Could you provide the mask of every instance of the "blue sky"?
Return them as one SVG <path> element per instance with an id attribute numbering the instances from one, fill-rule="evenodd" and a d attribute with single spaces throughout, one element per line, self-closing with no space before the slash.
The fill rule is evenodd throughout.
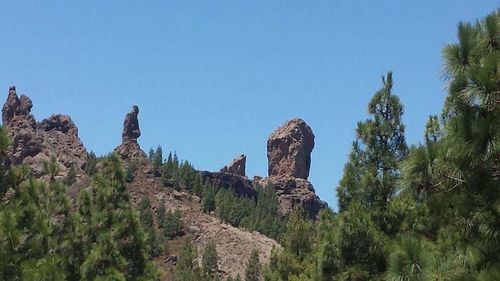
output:
<path id="1" fill-rule="evenodd" d="M 311 126 L 316 136 L 316 145 L 313 151 L 310 178 L 320 196 L 336 209 L 335 188 L 341 176 L 354 135 L 356 122 L 367 118 L 366 107 L 371 97 L 381 86 L 381 76 L 389 70 L 394 72 L 394 91 L 404 103 L 408 144 L 420 143 L 428 114 L 439 114 L 445 95 L 442 74 L 441 48 L 446 44 L 455 41 L 457 22 L 481 18 L 498 7 L 498 1 L 318 1 L 3 1 L 0 10 L 0 89 L 6 96 L 10 85 L 15 84 L 19 93 L 30 95 L 34 104 L 33 113 L 39 121 L 53 113 L 66 113 L 72 117 L 87 148 L 99 154 L 107 153 L 120 143 L 123 118 L 133 104 L 139 105 L 142 135 L 139 141 L 145 152 L 152 146 L 162 145 L 164 151 L 175 150 L 181 158 L 189 160 L 199 169 L 217 170 L 239 153 L 247 154 L 247 175 L 267 175 L 266 141 L 269 134 L 288 119 L 300 116 Z"/>

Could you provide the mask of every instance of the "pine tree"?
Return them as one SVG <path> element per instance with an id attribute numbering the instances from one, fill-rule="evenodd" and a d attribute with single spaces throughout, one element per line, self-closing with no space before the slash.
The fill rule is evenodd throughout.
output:
<path id="1" fill-rule="evenodd" d="M 66 177 L 64 180 L 64 183 L 69 186 L 75 183 L 76 181 L 76 172 L 74 164 L 73 166 L 72 164 L 68 170 Z"/>
<path id="2" fill-rule="evenodd" d="M 163 162 L 163 155 L 161 146 L 158 146 L 155 152 L 154 151 L 153 166 L 153 171 L 156 173 L 154 174 L 160 175 L 160 169 Z"/>
<path id="3" fill-rule="evenodd" d="M 85 165 L 85 171 L 87 175 L 92 176 L 97 172 L 97 158 L 94 152 L 92 150 L 91 152 L 87 154 L 87 161 Z"/>
<path id="4" fill-rule="evenodd" d="M 70 202 L 66 192 L 66 187 L 56 179 L 58 167 L 54 156 L 51 160 L 46 162 L 44 166 L 50 181 L 42 182 L 28 177 L 29 171 L 26 167 L 16 167 L 6 168 L 3 164 L 0 170 L 0 238 L 0 280 L 63 280 L 67 279 L 68 259 L 68 241 L 71 230 Z M 0 162 L 4 163 L 7 147 L 9 143 L 5 130 L 0 127 Z"/>
<path id="5" fill-rule="evenodd" d="M 205 189 L 205 194 L 203 197 L 201 204 L 202 211 L 206 213 L 209 213 L 215 210 L 216 208 L 215 197 L 215 193 L 214 188 L 210 186 L 206 186 Z"/>
<path id="6" fill-rule="evenodd" d="M 155 152 L 153 148 L 151 146 L 148 152 L 148 157 L 150 161 L 154 161 Z"/>
<path id="7" fill-rule="evenodd" d="M 215 241 L 211 240 L 206 244 L 202 257 L 202 267 L 203 273 L 207 276 L 211 278 L 215 278 L 217 274 L 218 270 L 218 259 Z"/>
<path id="8" fill-rule="evenodd" d="M 245 271 L 245 281 L 258 281 L 260 278 L 261 267 L 259 259 L 259 253 L 255 248 L 251 253 Z"/>
<path id="9" fill-rule="evenodd" d="M 397 183 L 400 175 L 399 164 L 407 155 L 407 147 L 404 134 L 405 127 L 402 123 L 403 108 L 398 97 L 392 94 L 393 83 L 392 72 L 389 72 L 386 77 L 382 77 L 383 87 L 374 96 L 369 103 L 368 110 L 372 117 L 363 122 L 359 122 L 357 126 L 357 139 L 354 143 L 349 162 L 346 166 L 344 176 L 339 185 L 337 192 L 342 210 L 347 208 L 353 199 L 357 201 L 365 208 L 375 213 L 374 219 L 379 226 L 389 232 L 385 216 L 388 203 L 398 189 Z"/>
<path id="10" fill-rule="evenodd" d="M 192 243 L 188 238 L 182 246 L 177 263 L 175 271 L 175 281 L 184 281 L 201 280 L 201 273 L 198 265 L 196 260 L 197 258 L 197 254 L 195 246 Z"/>
<path id="11" fill-rule="evenodd" d="M 134 280 L 141 278 L 154 280 L 158 279 L 158 274 L 149 257 L 149 253 L 146 242 L 146 236 L 137 216 L 130 203 L 128 194 L 125 187 L 125 174 L 121 166 L 120 161 L 116 155 L 111 155 L 104 162 L 102 174 L 97 174 L 91 186 L 87 189 L 83 190 L 80 196 L 75 225 L 77 240 L 76 254 L 81 255 L 80 278 L 84 280 L 93 280 L 97 278 L 115 278 L 125 280 Z"/>

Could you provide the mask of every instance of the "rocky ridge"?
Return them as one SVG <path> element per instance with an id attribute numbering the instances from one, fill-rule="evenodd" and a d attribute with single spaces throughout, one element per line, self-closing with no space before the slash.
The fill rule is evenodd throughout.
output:
<path id="1" fill-rule="evenodd" d="M 310 167 L 310 155 L 314 145 L 314 135 L 310 127 L 301 119 L 293 119 L 272 133 L 268 141 L 269 176 L 265 178 L 257 177 L 250 181 L 246 176 L 246 155 L 240 155 L 218 172 L 200 171 L 202 178 L 217 187 L 230 189 L 238 196 L 256 197 L 256 185 L 264 186 L 272 185 L 277 191 L 280 211 L 285 215 L 298 206 L 302 207 L 311 217 L 315 217 L 321 208 L 327 206 L 315 195 L 313 185 L 307 181 Z M 187 227 L 187 233 L 194 238 L 200 253 L 206 243 L 211 239 L 216 242 L 220 258 L 221 273 L 226 276 L 230 275 L 243 274 L 246 261 L 252 249 L 258 248 L 262 263 L 268 263 L 271 249 L 280 246 L 277 242 L 256 232 L 251 233 L 225 224 L 212 215 L 203 213 L 199 205 L 200 198 L 186 192 L 178 191 L 171 187 L 166 188 L 159 178 L 150 173 L 152 164 L 147 161 L 140 161 L 141 165 L 128 189 L 135 204 L 144 196 L 150 197 L 154 211 L 162 204 L 171 209 L 181 210 Z M 63 173 L 72 165 L 76 166 L 79 176 L 86 177 L 83 171 L 87 158 L 87 152 L 78 136 L 78 129 L 69 116 L 57 114 L 38 122 L 31 113 L 32 103 L 29 97 L 22 95 L 18 97 L 14 86 L 9 89 L 9 94 L 2 110 L 2 120 L 12 141 L 8 155 L 11 164 L 28 164 L 38 177 L 42 174 L 43 162 L 55 155 Z M 133 106 L 131 111 L 126 114 L 123 124 L 122 143 L 113 150 L 125 161 L 147 159 L 146 155 L 139 146 L 137 140 L 141 135 L 138 118 L 139 110 L 138 106 Z M 175 254 L 180 243 L 185 237 L 181 237 L 178 243 L 173 242 L 171 253 Z M 158 262 L 165 265 L 169 263 L 167 259 L 159 258 Z"/>
<path id="2" fill-rule="evenodd" d="M 66 115 L 56 114 L 38 123 L 31 113 L 33 105 L 31 99 L 25 95 L 18 97 L 15 86 L 10 86 L 7 99 L 2 109 L 2 121 L 10 138 L 11 142 L 8 152 L 8 157 L 12 165 L 26 164 L 30 166 L 34 174 L 38 176 L 42 175 L 43 171 L 43 163 L 51 158 L 51 156 L 55 156 L 60 167 L 60 172 L 65 176 L 65 171 L 73 165 L 79 170 L 83 170 L 87 159 L 87 152 L 83 144 L 78 135 L 78 129 L 70 117 Z"/>

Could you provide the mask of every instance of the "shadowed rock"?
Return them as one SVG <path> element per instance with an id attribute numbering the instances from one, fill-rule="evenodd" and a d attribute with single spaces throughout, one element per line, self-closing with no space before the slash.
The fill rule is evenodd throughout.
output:
<path id="1" fill-rule="evenodd" d="M 131 112 L 127 113 L 124 120 L 123 125 L 122 140 L 122 144 L 115 148 L 115 152 L 123 159 L 132 160 L 138 160 L 146 158 L 146 154 L 140 147 L 137 141 L 141 134 L 138 118 L 139 110 L 138 105 L 133 105 Z"/>
<path id="2" fill-rule="evenodd" d="M 139 126 L 138 116 L 139 112 L 139 109 L 137 105 L 133 105 L 131 112 L 127 113 L 123 124 L 122 142 L 124 143 L 128 141 L 138 142 L 136 140 L 140 137 L 141 133 Z"/>
<path id="3" fill-rule="evenodd" d="M 222 173 L 229 173 L 241 176 L 246 176 L 245 170 L 246 164 L 246 156 L 242 154 L 233 159 L 232 162 L 220 169 L 221 174 Z"/>

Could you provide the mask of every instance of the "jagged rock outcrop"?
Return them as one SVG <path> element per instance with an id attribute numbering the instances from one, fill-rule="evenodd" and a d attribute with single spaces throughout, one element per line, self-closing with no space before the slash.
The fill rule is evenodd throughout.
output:
<path id="1" fill-rule="evenodd" d="M 255 197 L 256 195 L 256 191 L 253 186 L 252 181 L 245 177 L 230 173 L 213 172 L 203 171 L 199 171 L 203 181 L 212 184 L 216 188 L 224 188 L 232 190 L 233 193 L 238 196 Z"/>
<path id="2" fill-rule="evenodd" d="M 122 159 L 129 160 L 139 160 L 144 159 L 147 157 L 145 152 L 141 149 L 137 141 L 141 134 L 138 118 L 139 110 L 138 105 L 133 105 L 131 112 L 127 113 L 123 125 L 122 140 L 122 144 L 115 148 L 115 152 L 120 155 Z"/>
<path id="3" fill-rule="evenodd" d="M 275 176 L 282 176 L 286 175 L 307 180 L 309 173 L 311 162 L 311 153 L 314 147 L 314 135 L 311 128 L 302 119 L 296 118 L 287 122 L 281 127 L 274 131 L 269 137 L 267 143 L 268 173 L 270 177 Z"/>
<path id="4" fill-rule="evenodd" d="M 311 129 L 304 120 L 296 118 L 286 122 L 283 126 L 274 131 L 270 136 L 267 142 L 268 167 L 269 177 L 267 178 L 254 180 L 254 184 L 258 184 L 262 186 L 271 185 L 275 188 L 278 196 L 280 213 L 286 214 L 290 213 L 294 208 L 299 207 L 303 208 L 307 215 L 312 218 L 315 218 L 319 211 L 323 208 L 327 206 L 325 202 L 321 201 L 315 193 L 314 186 L 307 180 L 309 173 L 311 162 L 311 153 L 314 147 L 314 135 Z"/>
<path id="5" fill-rule="evenodd" d="M 221 174 L 222 173 L 229 173 L 245 177 L 246 175 L 245 168 L 246 170 L 246 156 L 242 154 L 233 159 L 232 162 L 220 169 Z"/>
<path id="6" fill-rule="evenodd" d="M 87 151 L 78 136 L 78 130 L 76 126 L 69 116 L 65 115 L 54 115 L 38 123 L 31 113 L 33 105 L 31 99 L 24 95 L 18 97 L 15 86 L 9 87 L 9 93 L 6 101 L 2 109 L 2 122 L 6 129 L 11 141 L 8 153 L 8 158 L 11 164 L 17 165 L 22 164 L 27 164 L 32 168 L 34 175 L 41 175 L 43 171 L 43 162 L 49 160 L 52 155 L 56 156 L 58 162 L 62 173 L 68 168 L 73 165 L 78 169 L 83 169 L 87 159 Z"/>

